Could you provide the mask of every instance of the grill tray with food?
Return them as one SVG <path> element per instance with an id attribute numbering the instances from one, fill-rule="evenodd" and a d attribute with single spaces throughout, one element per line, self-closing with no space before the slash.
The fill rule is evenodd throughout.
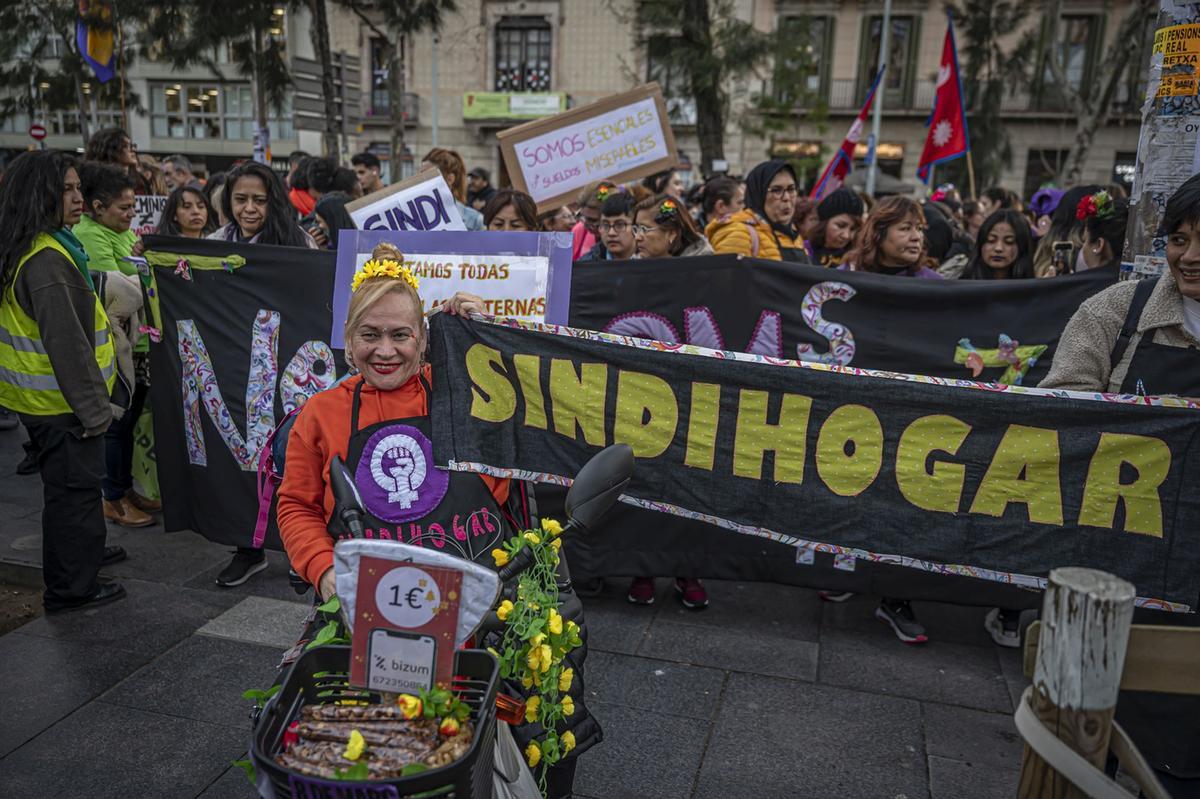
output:
<path id="1" fill-rule="evenodd" d="M 349 686 L 349 646 L 321 646 L 305 652 L 290 668 L 278 693 L 265 706 L 255 726 L 251 750 L 260 795 L 269 799 L 339 799 L 346 796 L 399 799 L 414 795 L 479 799 L 491 796 L 495 730 L 495 703 L 498 674 L 496 659 L 483 650 L 461 650 L 455 653 L 455 676 L 451 688 L 471 711 L 461 734 L 448 739 L 437 735 L 437 720 L 414 724 L 405 722 L 390 710 L 398 705 L 382 703 L 382 694 Z M 392 774 L 407 764 L 403 761 L 423 763 L 429 769 L 407 776 L 389 776 L 358 782 L 335 778 L 334 770 L 356 765 L 343 758 L 349 726 L 345 717 L 353 718 L 353 725 L 367 741 L 365 761 L 372 774 Z M 299 720 L 300 746 L 289 740 L 293 752 L 284 753 L 289 727 Z M 372 757 L 372 745 L 381 756 Z"/>

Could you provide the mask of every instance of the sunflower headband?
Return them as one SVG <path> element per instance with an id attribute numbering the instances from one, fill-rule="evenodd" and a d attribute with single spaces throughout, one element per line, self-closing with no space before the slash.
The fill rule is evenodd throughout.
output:
<path id="1" fill-rule="evenodd" d="M 1079 203 L 1076 210 L 1076 218 L 1081 221 L 1094 217 L 1098 219 L 1105 219 L 1112 216 L 1116 210 L 1112 199 L 1107 191 L 1102 191 L 1084 197 Z"/>
<path id="2" fill-rule="evenodd" d="M 351 283 L 351 292 L 356 291 L 363 281 L 372 278 L 385 278 L 401 280 L 411 286 L 414 291 L 418 291 L 419 281 L 412 271 L 395 260 L 389 259 L 371 259 L 364 263 L 362 267 L 356 272 Z"/>
<path id="3" fill-rule="evenodd" d="M 655 221 L 659 223 L 666 222 L 676 218 L 679 210 L 678 204 L 675 200 L 667 198 L 658 206 Z"/>

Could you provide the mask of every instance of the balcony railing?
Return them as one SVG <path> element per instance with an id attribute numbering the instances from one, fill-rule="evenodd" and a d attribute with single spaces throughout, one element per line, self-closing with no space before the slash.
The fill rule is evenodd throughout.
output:
<path id="1" fill-rule="evenodd" d="M 369 108 L 365 115 L 368 122 L 372 121 L 381 122 L 390 121 L 390 95 L 385 87 L 376 87 L 371 91 Z M 405 92 L 402 101 L 403 118 L 406 125 L 414 125 L 419 123 L 419 116 L 420 98 L 416 93 Z"/>
<path id="2" fill-rule="evenodd" d="M 1069 113 L 1064 103 L 1057 98 L 1048 96 L 1039 99 L 1037 94 L 1026 89 L 1004 93 L 1000 107 L 1001 112 L 1064 115 Z M 935 96 L 935 83 L 931 80 L 920 80 L 915 82 L 909 100 L 898 103 L 896 93 L 889 93 L 885 98 L 885 110 L 893 112 L 903 112 L 915 114 L 927 114 L 932 110 Z M 865 99 L 865 90 L 856 79 L 833 79 L 830 83 L 827 107 L 830 111 L 839 112 L 858 111 Z M 1136 113 L 1141 103 L 1140 98 L 1130 96 L 1130 90 L 1127 83 L 1122 83 L 1119 87 L 1112 106 L 1112 114 Z"/>

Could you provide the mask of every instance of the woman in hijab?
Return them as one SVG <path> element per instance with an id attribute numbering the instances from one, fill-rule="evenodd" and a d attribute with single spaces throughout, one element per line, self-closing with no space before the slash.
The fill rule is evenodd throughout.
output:
<path id="1" fill-rule="evenodd" d="M 758 258 L 809 263 L 803 240 L 791 224 L 797 200 L 797 181 L 791 166 L 779 159 L 758 164 L 747 176 L 745 190 L 745 208 L 725 219 L 713 220 L 704 231 L 716 253 L 729 253 Z"/>

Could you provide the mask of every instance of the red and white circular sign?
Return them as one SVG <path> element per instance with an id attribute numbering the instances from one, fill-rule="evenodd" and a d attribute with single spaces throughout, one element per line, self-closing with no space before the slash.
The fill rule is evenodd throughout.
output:
<path id="1" fill-rule="evenodd" d="M 47 135 L 47 129 L 42 125 L 34 122 L 29 129 L 29 135 L 34 139 L 38 141 L 44 140 Z"/>

